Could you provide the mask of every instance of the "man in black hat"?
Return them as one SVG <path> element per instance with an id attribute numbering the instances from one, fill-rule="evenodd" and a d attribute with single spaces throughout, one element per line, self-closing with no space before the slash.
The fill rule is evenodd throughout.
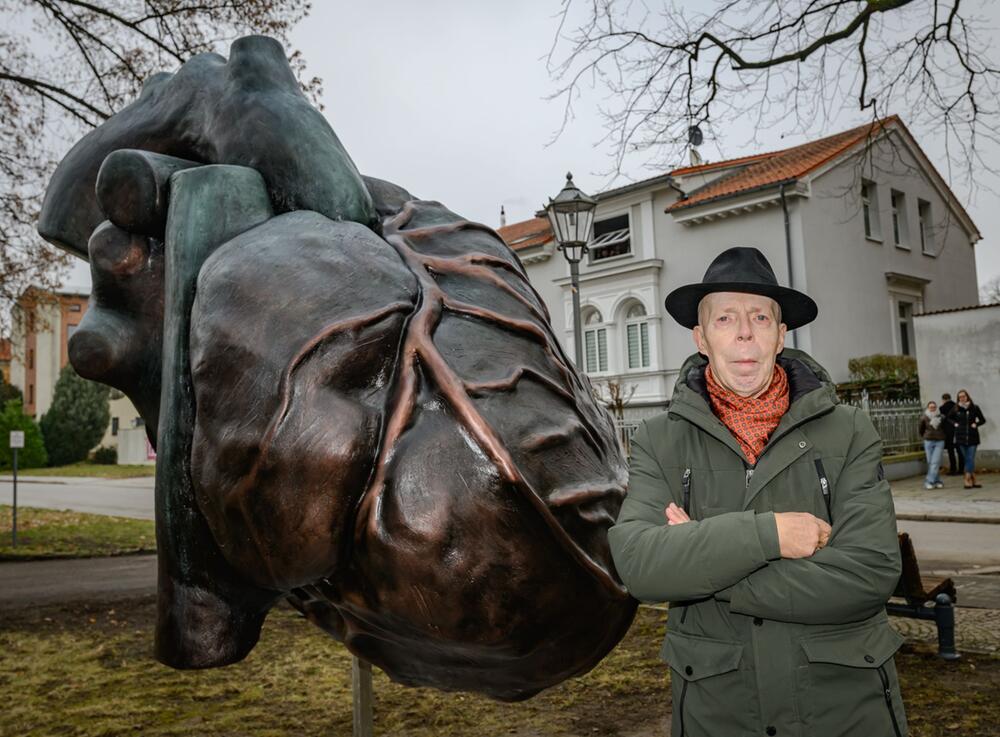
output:
<path id="1" fill-rule="evenodd" d="M 899 579 L 900 563 L 892 499 L 881 470 L 881 442 L 866 413 L 839 403 L 827 372 L 804 352 L 784 348 L 785 332 L 814 320 L 818 307 L 807 295 L 779 285 L 766 258 L 755 248 L 731 248 L 712 261 L 702 282 L 677 288 L 666 298 L 667 311 L 692 332 L 698 352 L 683 363 L 668 412 L 644 422 L 632 439 L 629 491 L 609 540 L 616 567 L 632 594 L 643 601 L 670 602 L 668 628 L 661 655 L 672 668 L 674 736 L 759 735 L 903 737 L 907 728 L 892 656 L 903 639 L 889 627 L 884 605 Z"/>

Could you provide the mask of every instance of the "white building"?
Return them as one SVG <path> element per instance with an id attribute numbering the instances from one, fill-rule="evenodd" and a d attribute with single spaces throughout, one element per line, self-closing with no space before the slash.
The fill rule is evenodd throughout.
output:
<path id="1" fill-rule="evenodd" d="M 637 418 L 660 409 L 669 398 L 682 361 L 695 350 L 690 333 L 669 318 L 662 305 L 667 294 L 679 285 L 700 281 L 710 261 L 726 248 L 737 245 L 757 247 L 767 256 L 780 283 L 810 294 L 821 308 L 816 322 L 790 333 L 785 344 L 808 351 L 840 382 L 848 379 L 847 359 L 878 353 L 915 355 L 913 316 L 918 313 L 968 305 L 978 300 L 974 245 L 981 237 L 976 226 L 900 120 L 894 116 L 874 127 L 867 125 L 781 151 L 675 169 L 669 173 L 596 195 L 595 233 L 588 256 L 579 266 L 586 371 L 596 385 L 613 381 L 632 394 L 628 414 Z M 574 354 L 569 266 L 556 248 L 546 218 L 538 217 L 500 228 L 499 233 L 519 255 L 532 282 L 551 312 L 554 328 L 570 355 Z"/>
<path id="2" fill-rule="evenodd" d="M 1000 304 L 927 312 L 915 317 L 915 331 L 922 400 L 940 402 L 941 393 L 948 392 L 954 399 L 960 389 L 965 389 L 975 403 L 979 405 L 987 421 L 980 432 L 980 444 L 977 453 L 977 468 L 1000 468 Z"/>

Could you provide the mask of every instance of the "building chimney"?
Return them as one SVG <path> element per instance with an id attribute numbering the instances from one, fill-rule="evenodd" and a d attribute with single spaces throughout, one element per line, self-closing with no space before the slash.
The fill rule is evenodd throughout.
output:
<path id="1" fill-rule="evenodd" d="M 506 219 L 505 210 L 503 205 L 501 205 L 500 216 L 500 226 L 501 228 L 506 226 Z"/>

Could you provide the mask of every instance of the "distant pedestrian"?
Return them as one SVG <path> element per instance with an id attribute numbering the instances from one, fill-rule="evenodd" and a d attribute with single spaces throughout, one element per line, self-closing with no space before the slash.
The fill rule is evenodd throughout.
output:
<path id="1" fill-rule="evenodd" d="M 960 455 L 956 450 L 954 442 L 954 426 L 946 420 L 944 424 L 945 430 L 945 448 L 947 452 L 949 463 L 948 476 L 954 476 L 960 475 L 964 462 Z M 939 410 L 943 417 L 947 418 L 956 405 L 952 399 L 950 393 L 943 393 L 941 397 L 942 401 Z"/>
<path id="2" fill-rule="evenodd" d="M 975 472 L 975 458 L 977 446 L 980 442 L 979 428 L 986 423 L 985 419 L 980 408 L 974 404 L 968 392 L 963 389 L 958 392 L 956 405 L 948 415 L 948 421 L 954 428 L 954 442 L 957 450 L 961 452 L 964 462 L 964 488 L 982 488 L 976 483 Z"/>
<path id="3" fill-rule="evenodd" d="M 923 439 L 927 465 L 927 471 L 924 488 L 928 490 L 944 487 L 940 479 L 940 464 L 946 436 L 945 429 L 945 420 L 934 401 L 929 401 L 921 418 L 919 425 L 919 434 Z"/>

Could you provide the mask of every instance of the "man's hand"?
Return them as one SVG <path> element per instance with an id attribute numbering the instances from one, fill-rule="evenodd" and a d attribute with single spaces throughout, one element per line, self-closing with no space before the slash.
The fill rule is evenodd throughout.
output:
<path id="1" fill-rule="evenodd" d="M 832 529 L 829 524 L 809 513 L 786 512 L 774 514 L 777 527 L 781 557 L 792 559 L 809 557 L 826 545 Z"/>
<path id="2" fill-rule="evenodd" d="M 672 501 L 665 510 L 665 514 L 669 526 L 680 524 L 691 521 L 687 513 L 673 502 Z"/>

